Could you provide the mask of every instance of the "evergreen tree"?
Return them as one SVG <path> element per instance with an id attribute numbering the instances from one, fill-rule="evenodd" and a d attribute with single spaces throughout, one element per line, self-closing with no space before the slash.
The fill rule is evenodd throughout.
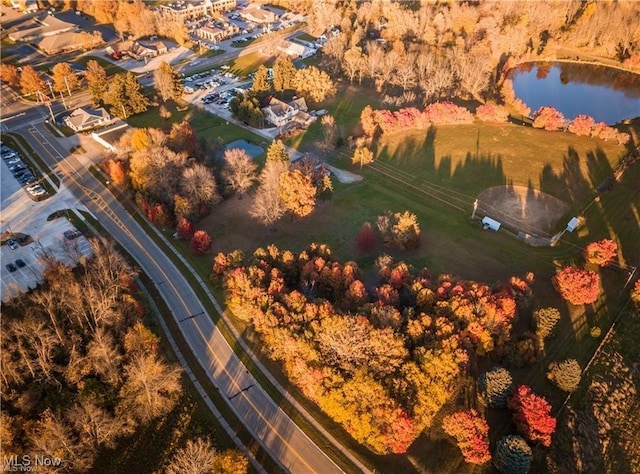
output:
<path id="1" fill-rule="evenodd" d="M 104 95 L 107 90 L 108 85 L 106 72 L 102 66 L 95 60 L 91 60 L 86 63 L 85 77 L 87 81 L 90 94 L 91 94 L 93 104 L 97 106 L 102 103 Z"/>
<path id="2" fill-rule="evenodd" d="M 170 99 L 177 100 L 182 96 L 183 90 L 183 84 L 180 76 L 168 63 L 163 61 L 154 73 L 154 84 L 164 102 Z"/>
<path id="3" fill-rule="evenodd" d="M 284 54 L 278 57 L 273 67 L 273 89 L 277 92 L 283 92 L 287 90 L 293 90 L 295 87 L 295 83 L 296 69 L 288 55 Z"/>
<path id="4" fill-rule="evenodd" d="M 282 162 L 289 163 L 290 159 L 289 154 L 284 144 L 281 140 L 274 140 L 268 148 L 267 153 L 266 162 Z"/>
<path id="5" fill-rule="evenodd" d="M 502 474 L 527 474 L 531 466 L 532 453 L 531 449 L 522 437 L 514 435 L 509 435 L 500 439 L 497 443 L 493 458 L 494 465 Z"/>
<path id="6" fill-rule="evenodd" d="M 503 368 L 498 367 L 481 375 L 479 381 L 479 388 L 482 396 L 489 406 L 498 408 L 505 407 L 507 398 L 509 396 L 513 386 L 513 380 L 509 371 Z"/>
<path id="7" fill-rule="evenodd" d="M 547 374 L 547 378 L 554 383 L 557 387 L 566 392 L 572 392 L 577 389 L 581 379 L 582 370 L 578 362 L 574 358 L 559 362 L 554 362 L 549 365 L 549 370 Z"/>
<path id="8" fill-rule="evenodd" d="M 129 72 L 125 74 L 118 74 L 113 77 L 105 94 L 103 99 L 105 103 L 111 105 L 111 113 L 123 119 L 125 119 L 132 115 L 146 111 L 148 107 L 149 101 L 143 93 L 141 84 L 137 80 L 133 73 Z"/>
<path id="9" fill-rule="evenodd" d="M 259 97 L 263 97 L 267 95 L 271 92 L 271 85 L 269 81 L 268 75 L 268 71 L 264 65 L 260 65 L 257 70 L 254 77 L 252 86 L 251 90 Z"/>
<path id="10" fill-rule="evenodd" d="M 536 325 L 536 334 L 541 341 L 543 341 L 552 334 L 560 318 L 560 313 L 556 308 L 551 307 L 547 308 L 542 308 L 535 311 L 533 315 Z"/>

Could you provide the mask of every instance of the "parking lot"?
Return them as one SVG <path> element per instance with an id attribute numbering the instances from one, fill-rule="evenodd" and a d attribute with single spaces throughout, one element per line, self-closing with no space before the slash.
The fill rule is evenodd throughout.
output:
<path id="1" fill-rule="evenodd" d="M 64 231 L 74 229 L 73 225 L 64 217 L 47 220 L 50 215 L 59 210 L 82 207 L 65 187 L 61 186 L 57 193 L 44 201 L 33 201 L 8 170 L 5 163 L 2 163 L 1 184 L 1 230 L 3 242 L 12 237 L 17 240 L 21 237 L 26 239 L 14 249 L 5 244 L 0 249 L 1 300 L 6 301 L 21 292 L 25 292 L 42 282 L 42 266 L 39 260 L 43 254 L 53 255 L 59 260 L 72 264 L 81 256 L 91 256 L 90 244 L 84 236 L 69 240 L 64 237 Z M 20 259 L 26 265 L 15 264 Z"/>

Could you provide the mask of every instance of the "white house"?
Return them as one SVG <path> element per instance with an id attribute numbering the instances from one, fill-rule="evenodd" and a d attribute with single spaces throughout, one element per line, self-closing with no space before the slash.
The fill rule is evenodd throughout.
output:
<path id="1" fill-rule="evenodd" d="M 128 124 L 117 119 L 117 122 L 112 126 L 106 129 L 91 134 L 92 138 L 98 143 L 102 145 L 105 149 L 116 154 L 120 139 L 129 129 Z"/>
<path id="2" fill-rule="evenodd" d="M 279 127 L 283 126 L 291 121 L 295 118 L 305 121 L 310 117 L 306 103 L 304 98 L 299 98 L 287 103 L 284 102 L 274 97 L 270 101 L 267 107 L 262 108 L 266 119 L 271 123 Z"/>
<path id="3" fill-rule="evenodd" d="M 76 132 L 91 129 L 107 123 L 111 120 L 111 116 L 109 114 L 104 108 L 94 109 L 77 108 L 69 116 L 64 119 L 65 124 Z"/>

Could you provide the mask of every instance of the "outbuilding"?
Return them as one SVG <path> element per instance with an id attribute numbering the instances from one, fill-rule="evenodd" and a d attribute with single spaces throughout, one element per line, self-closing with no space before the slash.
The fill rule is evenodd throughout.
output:
<path id="1" fill-rule="evenodd" d="M 501 227 L 501 223 L 487 216 L 485 216 L 482 220 L 483 228 L 486 229 L 490 229 L 494 231 L 498 231 Z"/>

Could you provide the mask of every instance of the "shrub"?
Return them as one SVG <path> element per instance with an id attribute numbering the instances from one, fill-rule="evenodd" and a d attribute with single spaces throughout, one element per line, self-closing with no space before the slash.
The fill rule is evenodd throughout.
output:
<path id="1" fill-rule="evenodd" d="M 553 362 L 548 366 L 547 378 L 557 386 L 557 387 L 566 392 L 573 392 L 578 386 L 580 382 L 582 372 L 579 364 L 574 358 L 560 362 Z"/>
<path id="2" fill-rule="evenodd" d="M 468 411 L 458 412 L 444 418 L 442 427 L 447 434 L 455 438 L 464 458 L 466 462 L 474 464 L 483 464 L 489 461 L 491 457 L 489 450 L 489 440 L 488 438 L 489 428 L 485 418 L 472 409 Z"/>
<path id="3" fill-rule="evenodd" d="M 549 307 L 547 308 L 543 308 L 536 310 L 533 314 L 536 326 L 536 334 L 540 340 L 543 340 L 552 334 L 561 316 L 557 308 Z"/>
<path id="4" fill-rule="evenodd" d="M 179 239 L 189 239 L 193 237 L 195 231 L 193 225 L 189 220 L 185 218 L 181 218 L 177 225 L 176 230 L 176 237 Z"/>
<path id="5" fill-rule="evenodd" d="M 198 255 L 202 255 L 208 252 L 211 248 L 212 244 L 212 240 L 207 232 L 202 230 L 194 232 L 190 245 L 192 252 Z"/>
<path id="6" fill-rule="evenodd" d="M 493 460 L 494 465 L 502 474 L 527 474 L 530 468 L 532 457 L 532 453 L 531 449 L 522 437 L 515 435 L 509 435 L 500 439 L 496 444 Z"/>
<path id="7" fill-rule="evenodd" d="M 478 382 L 481 395 L 488 405 L 492 407 L 501 408 L 506 406 L 506 401 L 513 387 L 513 380 L 509 371 L 503 368 L 496 368 L 481 375 Z"/>
<path id="8" fill-rule="evenodd" d="M 550 414 L 551 410 L 551 406 L 546 399 L 535 394 L 530 387 L 521 384 L 514 392 L 512 396 L 507 399 L 507 407 L 513 411 L 513 419 L 519 431 L 532 442 L 540 442 L 543 446 L 548 447 L 551 445 L 551 436 L 555 430 L 556 426 L 556 419 Z"/>
<path id="9" fill-rule="evenodd" d="M 579 136 L 589 136 L 591 133 L 591 131 L 595 124 L 595 120 L 591 117 L 586 115 L 577 115 L 571 122 L 568 127 L 568 131 Z"/>
<path id="10" fill-rule="evenodd" d="M 553 277 L 553 282 L 555 287 L 562 297 L 564 299 L 575 305 L 590 304 L 596 301 L 599 293 L 599 276 L 595 272 L 570 266 L 564 268 Z"/>
<path id="11" fill-rule="evenodd" d="M 597 326 L 595 326 L 590 329 L 590 336 L 595 339 L 599 338 L 601 335 L 601 328 Z"/>
<path id="12" fill-rule="evenodd" d="M 476 110 L 476 116 L 480 121 L 487 122 L 507 122 L 509 115 L 508 111 L 505 107 L 492 104 L 483 104 L 478 106 Z"/>
<path id="13" fill-rule="evenodd" d="M 473 123 L 473 115 L 466 108 L 458 106 L 450 102 L 444 102 L 436 102 L 426 106 L 423 113 L 425 122 L 437 124 Z"/>
<path id="14" fill-rule="evenodd" d="M 587 245 L 584 251 L 584 257 L 588 262 L 602 267 L 606 265 L 617 256 L 617 243 L 610 239 L 604 239 L 599 241 L 593 242 Z"/>
<path id="15" fill-rule="evenodd" d="M 561 129 L 564 125 L 565 119 L 561 112 L 552 107 L 543 106 L 534 113 L 533 128 L 543 128 L 549 131 L 553 131 Z"/>

